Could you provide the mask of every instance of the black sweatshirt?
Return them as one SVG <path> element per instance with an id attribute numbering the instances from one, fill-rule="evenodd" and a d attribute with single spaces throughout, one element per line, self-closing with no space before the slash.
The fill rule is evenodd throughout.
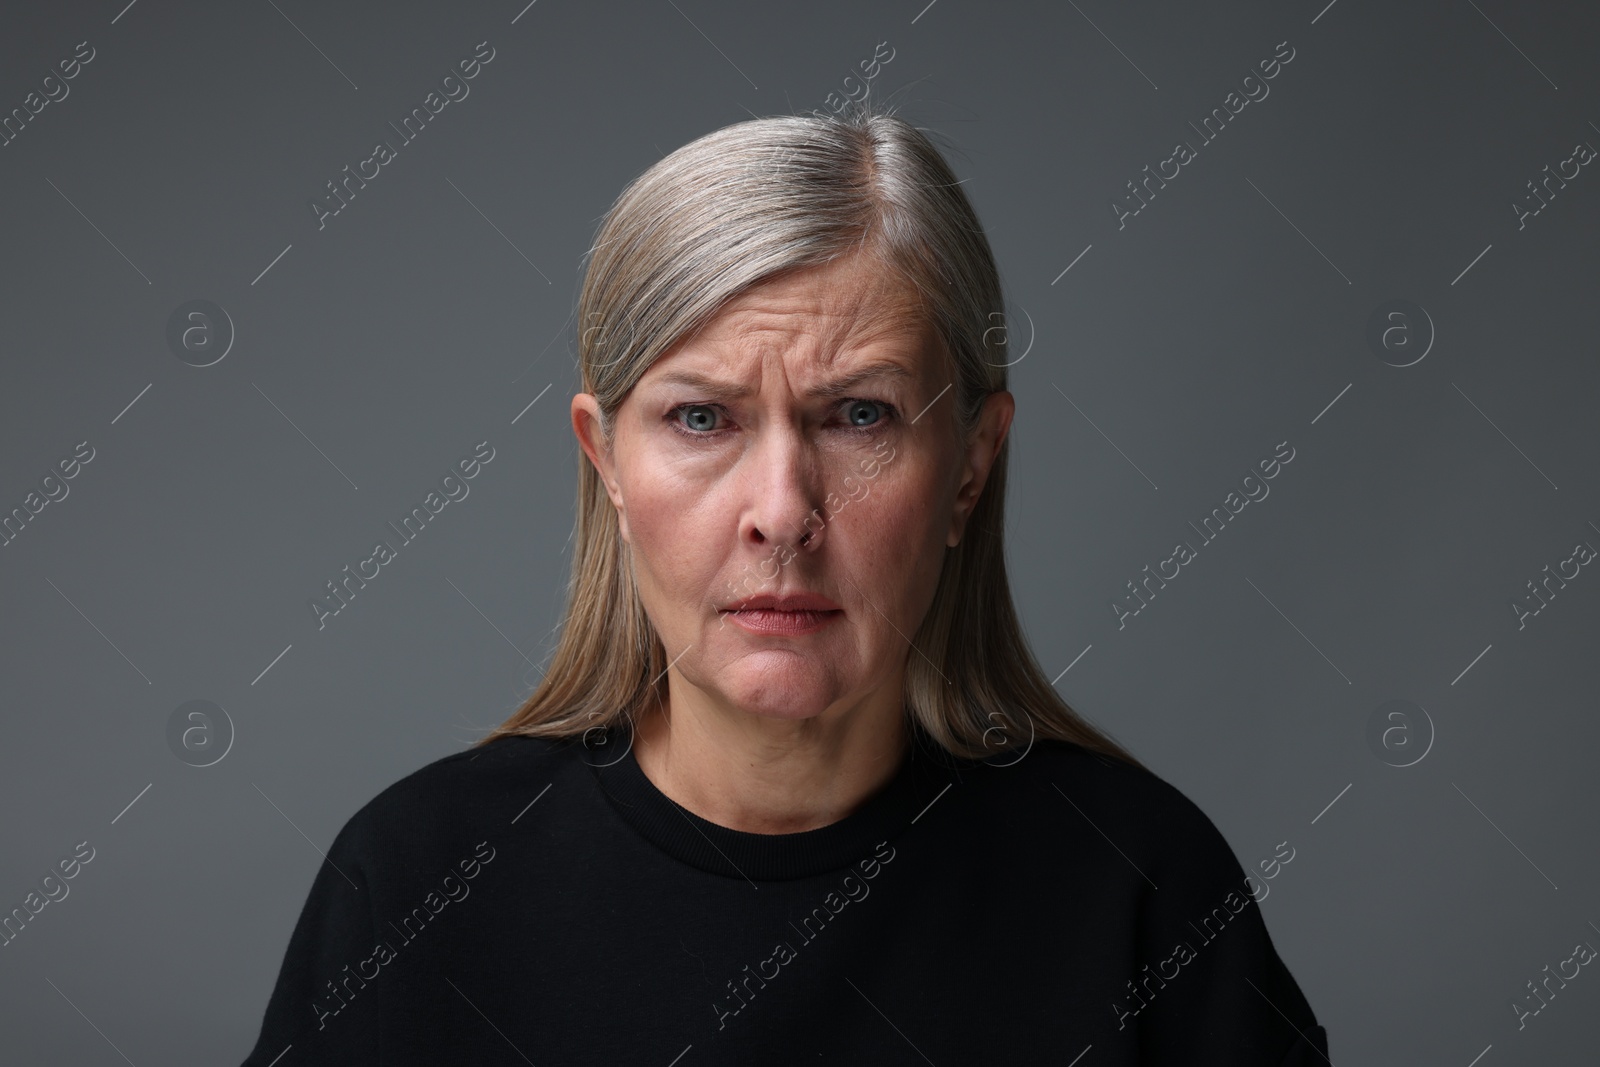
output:
<path id="1" fill-rule="evenodd" d="M 245 1067 L 408 1065 L 848 1065 L 1137 1064 L 1287 1067 L 1326 1063 L 1327 1036 L 1273 946 L 1240 864 L 1217 828 L 1195 804 L 1158 776 L 1066 742 L 1038 741 L 1028 751 L 983 762 L 953 760 L 915 731 L 897 775 L 844 820 L 808 832 L 768 835 L 736 831 L 698 818 L 660 792 L 638 767 L 625 730 L 562 741 L 509 737 L 434 761 L 382 791 L 343 825 L 314 879 Z"/>

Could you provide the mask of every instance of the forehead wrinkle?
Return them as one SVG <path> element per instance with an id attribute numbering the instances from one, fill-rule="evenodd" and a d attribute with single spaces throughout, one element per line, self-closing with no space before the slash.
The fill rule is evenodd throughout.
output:
<path id="1" fill-rule="evenodd" d="M 818 355 L 816 366 L 831 368 L 859 350 L 877 345 L 902 343 L 920 353 L 927 338 L 928 321 L 920 305 L 903 299 L 888 301 L 864 315 L 860 298 L 841 307 L 834 306 L 819 310 L 810 307 L 795 310 L 743 309 L 741 314 L 759 317 L 777 316 L 787 320 L 798 314 L 823 323 L 821 329 L 810 329 L 785 322 L 744 322 L 734 326 L 740 335 L 733 346 L 754 349 L 758 358 L 770 351 L 771 344 L 762 335 L 776 334 L 805 344 Z M 788 347 L 780 339 L 779 347 Z"/>
<path id="2" fill-rule="evenodd" d="M 917 370 L 900 360 L 880 356 L 865 360 L 856 368 L 799 391 L 804 397 L 845 397 L 851 390 L 868 381 L 877 380 L 914 384 L 919 378 Z M 661 385 L 681 384 L 703 389 L 716 397 L 741 398 L 754 395 L 760 390 L 735 378 L 725 379 L 712 374 L 688 368 L 664 372 L 655 381 Z M 777 358 L 780 375 L 786 375 L 787 368 L 779 354 Z M 756 367 L 762 367 L 764 362 L 757 360 Z"/>
<path id="3" fill-rule="evenodd" d="M 832 370 L 861 350 L 902 341 L 897 349 L 914 357 L 897 359 L 884 355 L 867 356 L 854 371 L 847 371 L 845 377 L 857 378 L 861 370 L 873 368 L 886 377 L 914 382 L 922 377 L 922 365 L 928 355 L 928 324 L 919 307 L 899 302 L 886 314 L 862 321 L 852 310 L 818 312 L 813 307 L 779 310 L 768 308 L 733 309 L 713 330 L 700 333 L 684 354 L 705 354 L 689 366 L 664 370 L 652 377 L 659 384 L 683 384 L 708 389 L 720 395 L 738 399 L 760 391 L 741 380 L 752 375 L 759 384 L 769 358 L 776 358 L 779 376 L 787 377 L 791 368 L 784 356 L 798 344 L 820 354 L 814 365 L 820 370 Z M 790 320 L 797 315 L 828 320 L 830 326 L 820 331 L 773 319 Z M 832 382 L 804 390 L 807 396 L 838 396 L 842 387 Z M 801 371 L 812 362 L 808 358 L 801 363 Z M 718 356 L 713 364 L 703 356 Z"/>
<path id="4" fill-rule="evenodd" d="M 677 350 L 686 358 L 646 372 L 652 380 L 663 385 L 677 383 L 703 389 L 717 397 L 742 398 L 757 394 L 770 356 L 778 358 L 778 377 L 822 377 L 836 368 L 854 377 L 850 363 L 898 362 L 910 373 L 903 376 L 911 384 L 939 375 L 942 350 L 927 307 L 917 290 L 891 273 L 859 260 L 832 261 L 820 272 L 782 276 L 737 294 Z M 804 391 L 807 396 L 840 394 L 839 373 L 831 381 Z M 887 345 L 900 359 L 888 360 L 889 353 L 862 352 Z M 798 353 L 797 365 L 786 357 Z"/>
<path id="5" fill-rule="evenodd" d="M 860 345 L 882 333 L 916 333 L 928 324 L 926 309 L 917 291 L 879 272 L 869 270 L 870 262 L 853 261 L 831 265 L 825 270 L 830 279 L 820 294 L 809 287 L 797 289 L 798 276 L 755 287 L 733 298 L 717 326 L 753 333 L 773 332 L 784 333 L 802 332 L 819 334 L 824 346 L 824 365 L 833 361 L 851 337 L 861 336 Z M 820 330 L 808 330 L 788 324 L 797 316 L 823 322 Z"/>

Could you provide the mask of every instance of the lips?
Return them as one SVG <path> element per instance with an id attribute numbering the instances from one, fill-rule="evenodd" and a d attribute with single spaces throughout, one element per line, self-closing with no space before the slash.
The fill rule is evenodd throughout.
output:
<path id="1" fill-rule="evenodd" d="M 765 594 L 755 595 L 725 606 L 718 610 L 729 611 L 820 612 L 841 611 L 841 607 L 829 598 L 815 593 L 799 592 L 781 595 Z"/>
<path id="2" fill-rule="evenodd" d="M 793 593 L 782 595 L 765 594 L 749 597 L 721 609 L 723 616 L 748 632 L 762 636 L 798 636 L 815 632 L 842 616 L 843 610 L 833 601 L 819 594 L 807 593 Z"/>

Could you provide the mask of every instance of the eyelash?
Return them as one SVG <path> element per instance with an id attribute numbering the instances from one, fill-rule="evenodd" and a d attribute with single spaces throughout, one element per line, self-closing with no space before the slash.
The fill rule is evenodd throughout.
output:
<path id="1" fill-rule="evenodd" d="M 702 402 L 690 402 L 675 406 L 666 413 L 666 420 L 673 430 L 685 437 L 703 441 L 717 438 L 730 431 L 725 429 L 710 431 L 692 431 L 684 428 L 679 418 L 680 414 L 687 409 L 703 407 L 712 409 L 726 416 L 725 410 L 719 404 Z M 848 432 L 866 436 L 878 434 L 900 418 L 898 409 L 888 402 L 873 398 L 859 397 L 845 399 L 839 403 L 846 406 L 861 403 L 874 404 L 883 410 L 884 416 L 869 426 L 848 426 Z"/>

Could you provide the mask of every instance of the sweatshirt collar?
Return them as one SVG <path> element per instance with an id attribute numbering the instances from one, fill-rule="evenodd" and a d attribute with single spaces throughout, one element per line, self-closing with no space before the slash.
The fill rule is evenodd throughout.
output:
<path id="1" fill-rule="evenodd" d="M 845 818 L 825 826 L 795 833 L 765 834 L 735 830 L 701 818 L 662 793 L 640 768 L 634 755 L 631 730 L 621 726 L 573 747 L 590 766 L 600 787 L 623 820 L 667 854 L 684 863 L 710 873 L 755 882 L 804 878 L 843 868 L 871 854 L 877 845 L 894 837 L 920 815 L 954 779 L 955 762 L 914 728 L 894 777 Z"/>

